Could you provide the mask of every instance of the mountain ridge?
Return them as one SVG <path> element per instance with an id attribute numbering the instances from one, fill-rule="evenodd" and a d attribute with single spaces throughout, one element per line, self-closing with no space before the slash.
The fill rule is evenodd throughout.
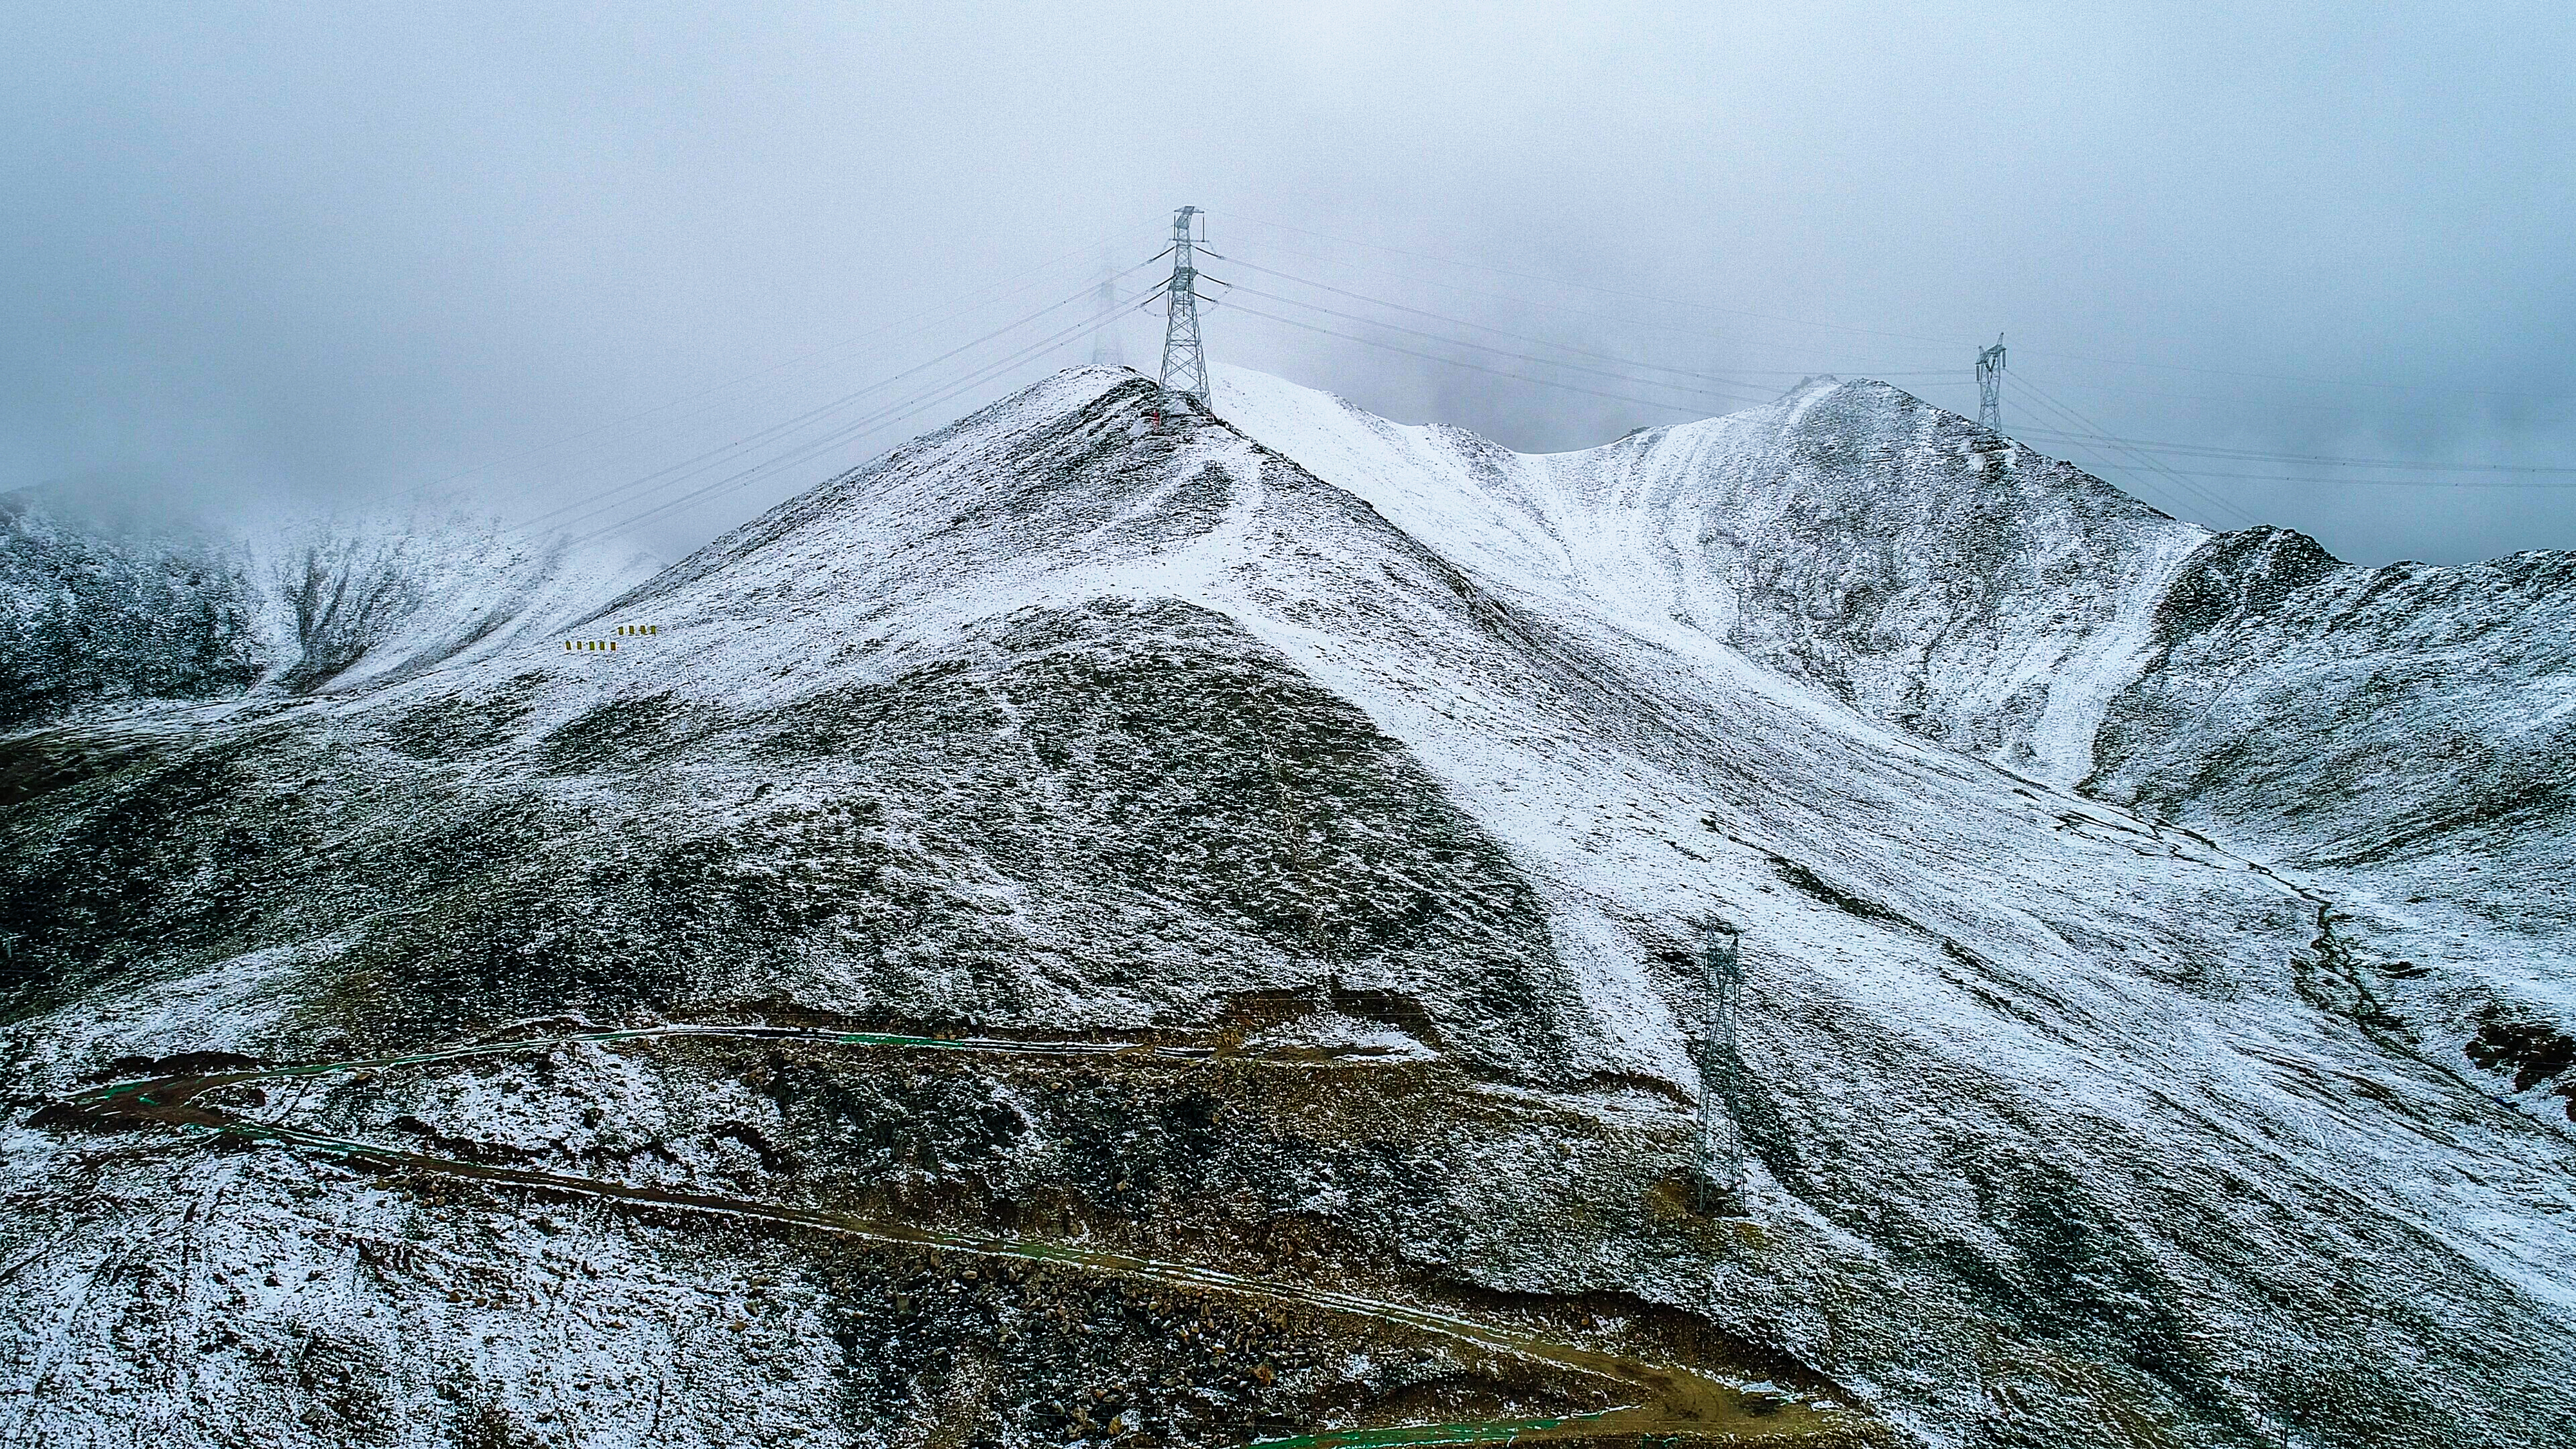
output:
<path id="1" fill-rule="evenodd" d="M 1567 565 L 1448 525 L 1471 505 L 1407 494 L 1357 439 L 1402 437 L 1414 473 L 1487 479 L 1518 469 L 1515 499 L 1542 499 L 1519 538 L 1607 532 L 1594 511 L 1631 530 L 1595 549 L 1591 567 L 1632 592 L 1597 596 L 1641 634 L 1668 638 L 1667 621 L 1714 638 L 1868 715 L 2027 776 L 2222 837 L 2271 860 L 2334 872 L 2342 862 L 2320 839 L 2409 831 L 2423 870 L 2335 874 L 2323 885 L 2378 927 L 2395 970 L 2460 969 L 2467 977 L 2429 986 L 2406 974 L 2379 983 L 2453 1054 L 2497 1021 L 2546 1035 L 2576 1029 L 2576 959 L 2526 931 L 2506 952 L 2434 938 L 2467 917 L 2478 931 L 2521 917 L 2565 939 L 2571 908 L 2567 825 L 2565 728 L 2535 732 L 2506 727 L 2521 711 L 2564 719 L 2576 654 L 2576 555 L 2538 551 L 2471 566 L 2350 566 L 2288 529 L 2207 533 L 1883 383 L 1808 383 L 1770 407 L 1644 433 L 1577 453 L 1525 460 L 1450 429 L 1402 429 L 1296 396 L 1249 374 L 1225 372 L 1219 396 L 1259 426 L 1332 431 L 1315 464 L 1493 574 L 1539 590 L 1567 589 Z M 2462 870 L 2452 856 L 2486 850 L 2481 822 L 2537 811 L 2540 825 L 2504 848 L 2503 870 Z M 2303 758 L 2317 741 L 2269 726 L 2291 706 L 2336 718 L 2322 770 Z M 2576 1077 L 2516 1089 L 2546 1115 L 2576 1121 Z M 2407 908 L 2443 870 L 2469 909 L 2444 921 Z M 2469 763 L 2445 777 L 2423 769 L 2426 739 Z M 2322 651 L 2346 658 L 2342 683 L 2315 677 Z M 2268 767 L 2249 785 L 2229 786 L 2230 773 L 2259 758 Z M 2425 669 L 2436 654 L 2455 661 L 2451 688 Z"/>
<path id="2" fill-rule="evenodd" d="M 840 477 L 712 543 L 592 616 L 660 629 L 616 656 L 502 651 L 284 707 L 17 737 L 1 767 L 43 786 L 9 808 L 6 903 L 36 927 L 14 946 L 5 1060 L 48 1103 L 121 1058 L 217 1051 L 268 1061 L 422 1059 L 339 1073 L 297 1130 L 513 1155 L 632 1191 L 719 1193 L 1333 1285 L 1501 1306 L 1572 1337 L 1691 1323 L 1704 1367 L 1747 1386 L 1781 1362 L 1856 1432 L 1941 1444 L 2333 1442 L 2521 1443 L 2576 1423 L 2567 1139 L 2538 1120 L 2546 1072 L 2508 1110 L 2462 1080 L 2487 1064 L 2429 1032 L 2479 989 L 2462 968 L 2389 976 L 2378 921 L 2211 836 L 2012 769 L 2015 742 L 2060 775 L 2080 765 L 2028 681 L 2120 672 L 2180 524 L 1888 390 L 1804 392 L 1783 434 L 1741 414 L 1540 461 L 1230 372 L 1206 412 L 1125 371 L 1073 369 Z M 232 1207 L 198 1231 L 333 1286 L 317 1295 L 210 1284 L 239 1343 L 203 1360 L 240 1415 L 300 1442 L 537 1426 L 575 1391 L 548 1363 L 542 1302 L 572 1305 L 612 1423 L 646 1423 L 645 1367 L 678 1358 L 701 1383 L 793 1378 L 800 1409 L 751 1396 L 653 1423 L 694 1443 L 774 1437 L 808 1411 L 867 1443 L 955 1422 L 1010 1443 L 1073 1438 L 1067 1395 L 1114 1381 L 1166 1435 L 1229 1443 L 1216 1403 L 1349 1425 L 1401 1415 L 1382 1322 L 1227 1329 L 1277 1358 L 1271 1381 L 1212 1369 L 1149 1298 L 1091 1308 L 1095 1345 L 1149 1371 L 1104 1368 L 999 1282 L 883 1278 L 884 1265 L 609 1212 L 560 1228 L 592 1276 L 550 1280 L 514 1195 L 456 1180 L 391 1192 L 287 1150 L 224 1158 Z M 790 1020 L 940 1038 L 1211 1042 L 1212 1076 L 1123 1057 L 1077 1073 L 913 1046 L 876 1068 L 806 1045 L 603 1045 L 540 1031 L 524 1051 L 431 1060 L 428 1048 L 561 1019 L 757 1028 Z M 13 1114 L 0 1140 L 24 1249 L 86 1221 L 152 1274 L 178 1271 L 154 1234 L 189 1159 L 82 1152 L 88 1139 Z M 136 1285 L 94 1311 L 82 1273 L 46 1269 L 23 1289 L 67 1327 L 4 1351 L 107 1423 L 175 1411 L 116 1338 L 125 1317 L 212 1330 Z M 414 1360 L 480 1365 L 446 1379 L 407 1360 L 376 1399 L 328 1401 L 259 1366 L 303 1335 L 388 1360 L 394 1323 Z M 508 1303 L 487 1308 L 349 1261 L 297 1206 L 310 1197 L 362 1230 L 466 1263 Z M 1730 1218 L 1691 1208 L 1699 1102 L 1743 1142 L 1747 1178 Z M 1700 951 L 1718 923 L 1741 933 L 1747 979 L 1733 1048 L 1707 1041 Z M 703 1333 L 646 1287 L 677 1264 L 782 1338 Z M 1481 1388 L 1472 1362 L 1433 1355 L 1459 1413 L 1554 1412 L 1568 1384 Z M 1870 489 L 1806 500 L 1816 449 L 1929 490 L 1893 519 Z M 2021 610 L 2063 559 L 2112 560 L 2075 608 Z M 1954 493 L 2072 500 L 1993 537 Z M 1751 500 L 1759 527 L 1714 516 L 1708 498 Z"/>

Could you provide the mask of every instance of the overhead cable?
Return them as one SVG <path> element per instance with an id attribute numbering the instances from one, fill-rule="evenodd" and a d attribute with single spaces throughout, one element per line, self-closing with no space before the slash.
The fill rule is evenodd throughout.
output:
<path id="1" fill-rule="evenodd" d="M 1103 238 L 960 296 L 950 296 L 937 305 L 794 356 L 746 374 L 496 460 L 480 464 L 441 479 L 400 490 L 394 497 L 430 491 L 578 442 L 805 363 L 871 339 L 953 311 L 991 295 L 1011 296 L 1037 285 L 1042 274 L 1115 238 Z"/>
<path id="2" fill-rule="evenodd" d="M 1233 309 L 1236 314 L 1255 317 L 1317 334 L 1334 337 L 1452 367 L 1475 371 L 1566 391 L 1653 407 L 1670 412 L 1696 415 L 1697 409 L 1685 405 L 1655 400 L 1506 371 L 1454 358 L 1448 358 L 1391 343 L 1269 313 L 1237 303 Z"/>
<path id="3" fill-rule="evenodd" d="M 2112 438 L 2106 434 L 2103 439 L 2154 452 L 2253 462 L 2297 463 L 2325 467 L 2375 468 L 2439 472 L 2475 472 L 2534 475 L 2576 475 L 2576 467 L 2569 466 L 2439 462 L 2360 458 L 2287 453 L 2132 438 Z"/>
<path id="4" fill-rule="evenodd" d="M 2093 445 L 2109 447 L 2117 456 L 2123 457 L 2133 483 L 2143 476 L 2158 479 L 2157 490 L 2173 500 L 2189 500 L 2219 516 L 2233 518 L 2250 527 L 2256 520 L 2200 485 L 2184 479 L 2137 451 L 2095 441 Z M 2091 429 L 2093 425 L 2040 389 L 2025 376 L 2011 377 L 2011 383 L 2026 402 L 2036 402 L 2077 429 Z"/>
<path id="5" fill-rule="evenodd" d="M 947 400 L 1093 328 L 1095 321 L 1087 318 L 956 380 L 944 382 L 801 444 L 789 452 L 761 462 L 672 499 L 583 535 L 577 542 L 584 542 L 659 518 L 706 497 L 754 482 L 759 476 L 799 464 L 840 443 Z"/>
<path id="6" fill-rule="evenodd" d="M 2482 479 L 2415 479 L 2320 477 L 2311 474 L 2230 472 L 2188 467 L 2173 468 L 2182 477 L 2308 484 L 2332 488 L 2358 487 L 2390 487 L 2435 490 L 2520 490 L 2559 491 L 2576 489 L 2576 480 L 2550 481 L 2490 481 Z M 2086 441 L 2074 435 L 2023 429 L 2016 437 L 2040 440 Z"/>
<path id="7" fill-rule="evenodd" d="M 1349 313 L 1245 286 L 1237 289 L 1241 293 L 1328 316 L 1514 360 L 1579 372 L 1645 386 L 1724 397 L 1734 401 L 1769 402 L 1773 395 L 1752 392 L 1739 386 L 1688 385 L 1609 371 L 1576 363 L 1513 351 L 1474 341 L 1449 337 Z"/>
<path id="8" fill-rule="evenodd" d="M 1840 325 L 1722 307 L 1693 300 L 1679 299 L 1508 269 L 1389 246 L 1383 243 L 1341 237 L 1231 212 L 1232 219 L 1346 245 L 1355 245 L 1492 274 L 1656 303 L 1806 327 L 1951 347 L 1955 340 Z"/>
<path id="9" fill-rule="evenodd" d="M 1026 326 L 1065 307 L 1093 297 L 1097 287 L 1086 287 L 1083 291 L 1044 306 L 942 354 L 857 389 L 820 406 L 685 461 L 564 503 L 524 521 L 520 527 L 534 526 L 583 509 L 589 510 L 564 521 L 566 527 L 577 525 L 610 510 L 591 506 L 625 495 L 646 492 L 694 472 L 713 461 L 777 439 L 856 400 L 877 393 Z M 1086 318 L 1075 330 L 1096 325 L 1096 319 Z M 1131 275 L 1141 267 L 1132 267 L 1117 276 Z"/>
<path id="10" fill-rule="evenodd" d="M 2246 526 L 2257 526 L 2257 520 L 2210 490 L 2179 476 L 2151 457 L 2131 448 L 2107 441 L 2100 444 L 2129 459 L 2132 469 L 2163 478 L 2172 496 L 2198 500 L 2201 505 L 2222 516 L 2234 518 Z M 2072 422 L 2078 428 L 2099 431 L 2094 424 L 2032 383 L 2026 376 L 2008 375 L 2012 386 L 2022 394 Z"/>
<path id="11" fill-rule="evenodd" d="M 1658 303 L 1803 327 L 1951 347 L 1973 347 L 1954 340 L 1727 308 L 1697 301 L 1658 296 L 1476 263 L 1357 238 L 1342 237 L 1234 212 L 1235 220 L 1344 245 L 1363 247 L 1455 267 Z M 2329 387 L 2355 387 L 2512 398 L 2530 401 L 2564 401 L 2564 396 L 2423 384 L 2316 378 L 2102 357 L 2015 344 L 2016 353 L 2106 365 L 2278 381 Z"/>
<path id="12" fill-rule="evenodd" d="M 1607 312 L 1592 307 L 1550 300 L 1524 292 L 1496 292 L 1413 272 L 1388 270 L 1381 274 L 1391 280 L 1433 287 L 1456 294 L 1583 317 L 1595 321 L 1707 340 L 1709 329 Z M 1866 377 L 1874 379 L 1923 378 L 1963 379 L 1965 368 L 1951 367 L 1928 370 L 1912 368 L 1890 369 L 1864 365 L 1826 368 L 1809 367 L 1778 369 L 1728 368 L 1731 376 L 1798 378 L 1822 374 Z M 1373 269 L 1373 264 L 1347 257 L 1328 257 L 1267 241 L 1254 243 L 1267 252 L 1333 266 Z M 1775 352 L 1789 349 L 1757 338 L 1731 337 L 1733 344 Z M 1949 343 L 1919 345 L 1950 350 Z"/>
<path id="13" fill-rule="evenodd" d="M 1735 386 L 1751 386 L 1741 378 L 1713 372 L 1638 361 L 1534 335 L 1516 332 L 1378 298 L 1257 264 L 1246 260 L 1238 260 L 1237 265 L 1289 282 L 1364 303 L 1452 325 L 1623 365 L 1631 369 L 1672 374 L 1699 381 L 1712 380 Z"/>
<path id="14" fill-rule="evenodd" d="M 2350 379 L 2328 379 L 2100 357 L 2041 348 L 2025 349 L 2022 344 L 2015 344 L 2016 352 L 2028 351 L 2032 355 L 2111 366 L 2283 382 L 2330 388 L 2363 388 L 2505 398 L 2523 401 L 2558 402 L 2569 400 L 2565 394 L 2532 394 L 2490 389 L 2452 387 L 2435 384 L 2378 382 Z"/>

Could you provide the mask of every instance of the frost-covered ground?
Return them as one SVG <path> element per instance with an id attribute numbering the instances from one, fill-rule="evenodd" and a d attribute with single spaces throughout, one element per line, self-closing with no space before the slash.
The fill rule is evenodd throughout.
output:
<path id="1" fill-rule="evenodd" d="M 2564 1109 L 2563 748 L 2571 596 L 2556 555 L 2463 570 L 2345 570 L 2283 535 L 2210 536 L 1881 384 L 1810 384 L 1776 406 L 1549 459 L 1381 420 L 1272 378 L 1225 374 L 1211 416 L 1118 369 L 1076 369 L 786 504 L 594 613 L 660 630 L 610 656 L 507 636 L 283 704 L 274 695 L 19 737 L 2 760 L 13 981 L 0 1280 L 14 1300 L 1 1419 L 18 1442 L 1068 1442 L 1083 1437 L 1214 1443 L 1334 1424 L 1513 1418 L 1601 1406 L 1602 1383 L 1425 1339 L 1389 1320 L 1078 1271 L 967 1275 L 961 1262 L 419 1173 L 29 1121 L 96 1073 L 400 1055 L 531 1019 L 746 1022 L 1200 1041 L 1235 1052 L 1204 1065 L 705 1043 L 511 1053 L 233 1088 L 237 1111 L 408 1152 L 1054 1243 L 1485 1316 L 1526 1335 L 1776 1384 L 1870 1432 L 1941 1444 L 2530 1444 L 2576 1431 L 2576 1156 Z M 1749 1158 L 1740 1216 L 1698 1212 L 1690 1152 L 1701 1102 L 1723 1109 Z M 1739 931 L 1747 977 L 1733 1051 L 1705 1047 L 1700 947 L 1718 923 Z"/>

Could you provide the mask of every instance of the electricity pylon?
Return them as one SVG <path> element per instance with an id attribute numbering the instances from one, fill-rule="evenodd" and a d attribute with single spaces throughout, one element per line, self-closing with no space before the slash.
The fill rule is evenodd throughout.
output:
<path id="1" fill-rule="evenodd" d="M 1701 960 L 1706 1018 L 1702 1035 L 1701 1087 L 1696 1172 L 1701 1212 L 1713 1215 L 1742 1213 L 1745 1172 L 1742 1137 L 1731 1113 L 1739 1093 L 1732 1090 L 1740 1064 L 1734 1021 L 1743 978 L 1737 929 L 1722 922 L 1710 922 L 1702 928 Z"/>
<path id="2" fill-rule="evenodd" d="M 1174 213 L 1172 246 L 1173 270 L 1166 287 L 1167 321 L 1159 381 L 1164 388 L 1182 391 L 1205 405 L 1210 400 L 1211 388 L 1200 329 L 1192 218 L 1205 216 L 1199 208 L 1186 205 Z"/>
<path id="3" fill-rule="evenodd" d="M 1980 351 L 1976 365 L 1976 375 L 1981 395 L 1978 422 L 1988 429 L 2000 430 L 2000 386 L 2005 367 L 2006 352 L 2000 333 L 1997 343 Z"/>

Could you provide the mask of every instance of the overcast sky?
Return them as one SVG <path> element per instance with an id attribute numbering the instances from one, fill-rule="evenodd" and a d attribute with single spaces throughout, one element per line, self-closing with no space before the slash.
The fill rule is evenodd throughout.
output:
<path id="1" fill-rule="evenodd" d="M 2293 525 L 2362 562 L 2576 547 L 2576 9 L 2567 6 L 1705 5 L 858 6 L 17 4 L 0 47 L 1 482 L 224 510 L 399 507 L 462 487 L 514 516 L 628 485 L 554 520 L 596 530 L 713 483 L 717 491 L 636 529 L 670 551 L 1092 348 L 1082 328 L 1104 268 L 1145 262 L 1182 202 L 1210 210 L 1211 272 L 1251 289 L 1207 318 L 1213 356 L 1332 389 L 1401 420 L 1456 422 L 1528 451 L 1571 448 L 1775 393 L 1809 370 L 1878 375 L 1971 414 L 1975 346 L 2006 336 L 2006 426 L 2282 456 L 2163 455 L 2182 481 L 2099 444 L 2042 444 L 2197 522 Z M 2423 472 L 2290 463 L 2289 455 L 2568 470 Z M 902 373 L 792 432 L 718 449 Z M 1151 366 L 1156 323 L 1126 329 L 1126 360 Z M 1059 302 L 1057 309 L 945 362 L 938 356 Z"/>

